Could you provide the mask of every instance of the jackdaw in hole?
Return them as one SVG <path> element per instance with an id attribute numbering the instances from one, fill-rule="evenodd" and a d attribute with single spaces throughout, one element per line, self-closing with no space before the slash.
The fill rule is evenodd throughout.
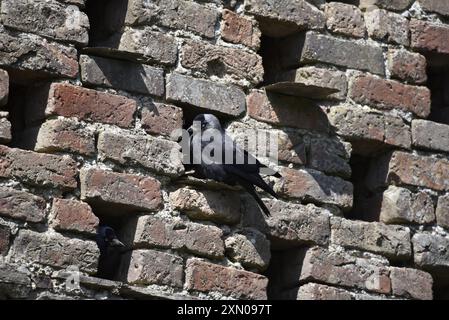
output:
<path id="1" fill-rule="evenodd" d="M 100 251 L 100 255 L 99 260 L 97 274 L 98 277 L 106 279 L 113 280 L 114 277 L 120 265 L 121 259 L 122 254 L 127 251 L 125 246 L 118 238 L 115 231 L 111 227 L 104 225 L 100 225 L 97 230 L 96 238 L 96 242 Z"/>
<path id="2" fill-rule="evenodd" d="M 274 191 L 262 178 L 260 174 L 262 169 L 269 171 L 268 167 L 262 164 L 254 157 L 245 150 L 241 148 L 226 134 L 219 121 L 213 114 L 199 114 L 193 121 L 193 125 L 188 128 L 190 158 L 191 162 L 188 167 L 195 171 L 194 176 L 201 178 L 207 178 L 233 186 L 238 184 L 244 188 L 256 201 L 266 216 L 270 216 L 270 212 L 255 190 L 255 185 L 276 198 L 279 198 Z M 280 173 L 274 172 L 274 176 L 280 178 Z"/>

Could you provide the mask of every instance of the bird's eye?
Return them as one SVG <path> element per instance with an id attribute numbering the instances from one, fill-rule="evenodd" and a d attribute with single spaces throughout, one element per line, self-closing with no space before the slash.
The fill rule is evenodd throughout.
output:
<path id="1" fill-rule="evenodd" d="M 202 123 L 201 127 L 203 130 L 206 126 L 206 123 Z"/>

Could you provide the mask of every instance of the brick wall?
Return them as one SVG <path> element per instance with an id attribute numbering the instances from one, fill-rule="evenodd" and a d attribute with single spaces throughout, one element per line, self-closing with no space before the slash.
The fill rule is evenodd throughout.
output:
<path id="1" fill-rule="evenodd" d="M 319 0 L 232 0 L 127 0 L 1 0 L 0 39 L 0 297 L 28 299 L 140 298 L 245 299 L 440 299 L 449 297 L 449 79 L 443 70 L 449 70 L 449 3 L 444 0 L 367 0 L 338 2 Z M 267 178 L 281 198 L 277 201 L 262 195 L 273 216 L 265 220 L 255 202 L 245 192 L 209 181 L 186 179 L 183 163 L 170 157 L 177 144 L 169 134 L 175 129 L 187 126 L 197 113 L 214 112 L 237 140 L 245 127 L 278 134 L 280 178 Z M 133 249 L 121 258 L 119 269 L 113 281 L 96 277 L 99 254 L 94 235 L 100 222 L 114 226 L 120 239 Z M 74 265 L 80 271 L 79 286 L 70 286 Z"/>

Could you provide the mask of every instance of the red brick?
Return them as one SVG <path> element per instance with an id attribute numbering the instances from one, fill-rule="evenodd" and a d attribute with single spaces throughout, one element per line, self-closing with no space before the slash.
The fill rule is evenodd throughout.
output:
<path id="1" fill-rule="evenodd" d="M 392 287 L 392 294 L 400 296 L 404 296 L 408 298 L 423 300 L 432 300 L 433 296 L 433 292 L 432 288 L 433 282 L 432 276 L 428 273 L 423 271 L 409 268 L 397 268 L 393 267 L 391 270 L 391 275 L 390 275 Z"/>
<path id="2" fill-rule="evenodd" d="M 45 218 L 45 212 L 46 204 L 45 199 L 24 191 L 21 191 L 5 187 L 0 187 L 0 215 L 30 222 L 42 222 Z"/>
<path id="3" fill-rule="evenodd" d="M 42 154 L 34 152 L 0 146 L 0 177 L 12 178 L 13 177 L 32 185 L 59 188 L 65 190 L 75 189 L 77 185 L 76 177 L 77 173 L 77 163 L 67 156 L 59 156 L 47 154 Z"/>
<path id="4" fill-rule="evenodd" d="M 248 112 L 249 116 L 255 119 L 277 125 L 327 132 L 329 129 L 327 118 L 324 112 L 314 104 L 294 97 L 287 96 L 270 93 L 260 90 L 252 90 L 250 94 L 247 98 Z"/>
<path id="5" fill-rule="evenodd" d="M 410 23 L 411 35 L 411 46 L 416 49 L 419 49 L 425 51 L 433 51 L 445 54 L 449 54 L 449 27 L 446 25 L 432 23 L 430 22 L 412 19 Z"/>
<path id="6" fill-rule="evenodd" d="M 349 93 L 351 98 L 357 103 L 372 105 L 381 109 L 400 109 L 406 111 L 412 112 L 417 115 L 424 118 L 429 115 L 431 103 L 430 98 L 430 89 L 423 87 L 405 85 L 395 81 L 382 79 L 377 77 L 365 74 L 355 77 L 351 83 Z"/>
<path id="7" fill-rule="evenodd" d="M 364 19 L 361 10 L 357 7 L 353 5 L 342 3 L 336 2 L 332 2 L 325 5 L 324 10 L 327 19 L 326 24 L 327 28 L 333 32 L 341 34 L 355 37 L 360 38 L 364 37 L 366 31 Z"/>
<path id="8" fill-rule="evenodd" d="M 127 283 L 134 284 L 146 285 L 150 284 L 167 285 L 177 287 L 182 287 L 183 283 L 183 259 L 180 257 L 172 254 L 151 250 L 134 250 L 131 256 L 131 260 L 129 264 L 129 269 L 127 275 Z"/>
<path id="9" fill-rule="evenodd" d="M 75 117 L 81 120 L 93 122 L 99 122 L 109 124 L 113 124 L 123 127 L 132 127 L 134 122 L 134 114 L 136 110 L 136 101 L 120 96 L 102 92 L 62 83 L 56 83 L 51 85 L 48 103 L 46 111 L 46 115 L 58 115 L 68 117 Z"/>
<path id="10" fill-rule="evenodd" d="M 367 12 L 365 18 L 368 34 L 371 38 L 392 43 L 408 46 L 409 42 L 409 22 L 406 18 L 399 14 L 394 13 L 379 9 L 375 9 Z"/>
<path id="11" fill-rule="evenodd" d="M 0 106 L 4 106 L 7 102 L 8 101 L 9 87 L 9 76 L 7 72 L 3 70 L 0 69 Z"/>
<path id="12" fill-rule="evenodd" d="M 182 128 L 183 122 L 183 111 L 181 108 L 171 105 L 159 103 L 154 103 L 144 107 L 141 113 L 142 128 L 144 128 L 146 132 L 153 134 L 158 134 L 168 136 L 170 136 L 174 130 Z"/>
<path id="13" fill-rule="evenodd" d="M 425 83 L 427 80 L 426 68 L 427 66 L 426 58 L 422 55 L 418 53 L 415 53 L 404 50 L 390 49 L 388 53 L 387 67 L 389 70 L 392 77 L 412 83 Z"/>
<path id="14" fill-rule="evenodd" d="M 243 17 L 229 10 L 225 9 L 223 12 L 223 22 L 221 31 L 223 39 L 229 42 L 238 44 L 242 44 L 255 50 L 258 50 L 260 43 L 260 39 L 261 33 L 258 27 L 256 22 L 245 17 Z"/>
<path id="15" fill-rule="evenodd" d="M 188 259 L 186 267 L 186 286 L 188 290 L 194 290 L 207 293 L 212 292 L 219 292 L 225 295 L 241 299 L 255 299 L 259 300 L 266 299 L 266 290 L 268 279 L 264 276 L 246 271 L 239 270 L 231 267 L 226 267 L 206 262 L 196 259 Z"/>
<path id="16" fill-rule="evenodd" d="M 50 153 L 56 151 L 63 151 L 76 153 L 84 155 L 92 155 L 96 152 L 95 143 L 95 137 L 94 132 L 84 128 L 80 123 L 66 119 L 56 119 L 52 120 L 47 120 L 38 130 L 37 138 L 34 150 L 38 152 L 45 152 Z"/>
<path id="17" fill-rule="evenodd" d="M 52 217 L 51 224 L 55 230 L 71 231 L 94 234 L 99 223 L 99 219 L 94 214 L 90 206 L 86 203 L 80 201 L 64 199 L 60 199 L 54 198 L 51 213 Z"/>
<path id="18" fill-rule="evenodd" d="M 91 168 L 87 169 L 83 168 L 80 173 L 81 187 L 81 199 L 91 203 L 97 203 L 108 204 L 114 207 L 114 205 L 122 209 L 152 211 L 161 207 L 162 203 L 161 185 L 159 181 L 153 178 L 129 174 L 118 173 Z"/>
<path id="19" fill-rule="evenodd" d="M 10 239 L 11 231 L 9 227 L 8 226 L 0 225 L 0 256 L 4 255 L 8 252 L 10 243 Z"/>

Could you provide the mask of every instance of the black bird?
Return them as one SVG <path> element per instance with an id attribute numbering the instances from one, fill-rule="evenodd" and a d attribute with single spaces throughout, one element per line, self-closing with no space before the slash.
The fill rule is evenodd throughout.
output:
<path id="1" fill-rule="evenodd" d="M 115 232 L 111 227 L 104 225 L 100 225 L 97 230 L 96 242 L 100 251 L 100 255 L 99 260 L 97 274 L 98 277 L 106 279 L 113 280 L 114 277 L 120 265 L 121 257 L 125 250 L 125 246 L 118 238 Z"/>
<path id="2" fill-rule="evenodd" d="M 270 217 L 270 212 L 256 192 L 255 186 L 259 187 L 277 199 L 277 195 L 271 187 L 264 181 L 260 175 L 260 168 L 267 168 L 245 150 L 240 148 L 236 144 L 223 130 L 219 121 L 213 114 L 199 114 L 193 121 L 193 125 L 188 129 L 190 146 L 189 147 L 193 162 L 190 166 L 195 172 L 195 176 L 202 178 L 207 178 L 230 185 L 241 185 L 255 199 L 264 213 Z M 274 176 L 281 178 L 280 174 L 275 171 Z M 202 152 L 206 148 L 212 152 Z M 216 155 L 215 151 L 221 152 L 221 155 Z M 228 159 L 233 161 L 225 161 Z"/>

